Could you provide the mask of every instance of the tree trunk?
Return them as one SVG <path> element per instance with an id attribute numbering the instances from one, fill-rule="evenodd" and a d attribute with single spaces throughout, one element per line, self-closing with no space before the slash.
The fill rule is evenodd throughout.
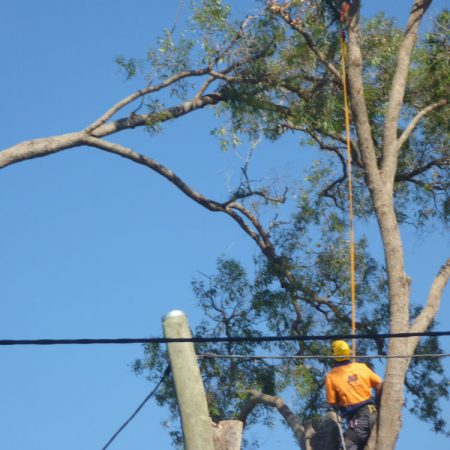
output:
<path id="1" fill-rule="evenodd" d="M 243 422 L 239 420 L 225 420 L 218 423 L 213 423 L 213 432 L 214 450 L 240 450 L 242 443 L 243 426 Z"/>

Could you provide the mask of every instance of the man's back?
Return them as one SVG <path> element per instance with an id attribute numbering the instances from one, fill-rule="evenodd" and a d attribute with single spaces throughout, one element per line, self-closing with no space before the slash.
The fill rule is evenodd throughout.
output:
<path id="1" fill-rule="evenodd" d="M 327 398 L 327 402 L 338 406 L 345 409 L 354 406 L 359 406 L 371 400 L 372 396 L 372 388 L 376 388 L 383 380 L 364 364 L 356 362 L 344 361 L 346 362 L 340 363 L 329 372 L 325 380 Z"/>

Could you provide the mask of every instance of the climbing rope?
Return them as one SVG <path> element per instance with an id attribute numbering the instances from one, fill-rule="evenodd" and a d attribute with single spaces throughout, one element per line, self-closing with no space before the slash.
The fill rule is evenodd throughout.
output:
<path id="1" fill-rule="evenodd" d="M 347 2 L 343 2 L 340 15 L 341 31 L 342 78 L 344 103 L 347 153 L 347 171 L 349 198 L 349 219 L 350 273 L 351 295 L 352 314 L 351 319 L 352 334 L 356 335 L 356 298 L 355 275 L 355 250 L 354 235 L 353 212 L 353 199 L 352 176 L 352 160 L 351 151 L 350 128 L 350 113 L 348 97 L 347 72 L 346 71 L 347 51 L 345 27 L 346 16 L 351 5 Z M 354 360 L 356 356 L 356 339 L 352 339 L 352 354 Z"/>

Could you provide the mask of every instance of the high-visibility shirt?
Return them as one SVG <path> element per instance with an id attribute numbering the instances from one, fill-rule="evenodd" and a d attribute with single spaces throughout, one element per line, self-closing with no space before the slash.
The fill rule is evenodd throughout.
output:
<path id="1" fill-rule="evenodd" d="M 325 379 L 326 394 L 327 402 L 345 409 L 351 409 L 352 406 L 357 406 L 362 405 L 370 401 L 372 397 L 372 389 L 382 383 L 382 379 L 365 364 L 356 362 L 350 362 L 348 363 L 340 364 L 333 368 L 327 375 Z"/>

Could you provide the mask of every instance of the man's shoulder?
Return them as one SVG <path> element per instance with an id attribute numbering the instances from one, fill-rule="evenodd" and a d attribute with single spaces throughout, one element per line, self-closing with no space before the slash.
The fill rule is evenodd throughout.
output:
<path id="1" fill-rule="evenodd" d="M 366 363 L 362 362 L 353 362 L 352 365 L 353 368 L 359 370 L 364 371 L 368 371 L 372 372 L 372 371 L 369 366 Z"/>
<path id="2" fill-rule="evenodd" d="M 361 362 L 355 362 L 357 361 L 353 362 L 350 362 L 346 364 L 340 365 L 335 366 L 333 369 L 331 369 L 330 373 L 334 373 L 350 371 L 358 370 L 359 371 L 370 371 L 371 369 L 365 363 Z"/>

